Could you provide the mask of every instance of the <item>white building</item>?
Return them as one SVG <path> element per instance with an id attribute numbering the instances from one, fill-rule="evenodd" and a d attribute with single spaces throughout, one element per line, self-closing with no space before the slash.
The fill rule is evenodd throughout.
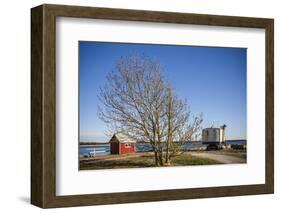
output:
<path id="1" fill-rule="evenodd" d="M 217 142 L 221 143 L 225 141 L 225 129 L 226 125 L 224 125 L 219 128 L 214 128 L 212 127 L 203 129 L 202 132 L 202 142 Z"/>

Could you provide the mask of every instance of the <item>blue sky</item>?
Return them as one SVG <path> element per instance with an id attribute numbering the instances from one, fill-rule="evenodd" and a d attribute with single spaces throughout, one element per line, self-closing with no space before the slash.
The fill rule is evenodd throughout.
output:
<path id="1" fill-rule="evenodd" d="M 178 96 L 182 98 L 186 98 L 191 110 L 195 116 L 202 112 L 204 116 L 202 127 L 209 127 L 213 124 L 218 125 L 226 124 L 226 139 L 246 139 L 246 66 L 247 50 L 244 48 L 232 48 L 164 45 L 112 43 L 79 41 L 79 98 L 80 110 L 79 114 L 80 124 L 80 141 L 92 141 L 103 142 L 109 139 L 105 134 L 106 130 L 106 125 L 97 117 L 98 93 L 100 87 L 104 85 L 107 73 L 114 70 L 116 61 L 122 56 L 128 56 L 133 53 L 139 55 L 144 55 L 159 60 L 163 67 L 165 76 L 175 89 Z"/>

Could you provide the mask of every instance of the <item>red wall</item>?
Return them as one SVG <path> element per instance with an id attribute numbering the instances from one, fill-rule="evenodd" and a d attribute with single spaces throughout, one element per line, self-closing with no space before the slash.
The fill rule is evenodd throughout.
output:
<path id="1" fill-rule="evenodd" d="M 122 143 L 113 142 L 111 143 L 110 144 L 111 154 L 119 154 L 134 153 L 135 151 L 135 144 L 133 143 L 132 142 L 131 147 L 126 147 L 126 144 Z"/>
<path id="2" fill-rule="evenodd" d="M 132 142 L 131 147 L 127 147 L 126 149 L 125 144 L 121 143 L 123 144 L 120 144 L 121 148 L 120 146 L 121 150 L 120 148 L 121 153 L 119 154 L 133 153 L 135 152 L 135 144 L 133 143 Z"/>

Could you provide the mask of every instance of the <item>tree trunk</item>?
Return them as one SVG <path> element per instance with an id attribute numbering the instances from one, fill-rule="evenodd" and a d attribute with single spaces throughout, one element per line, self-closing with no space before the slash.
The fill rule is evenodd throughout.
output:
<path id="1" fill-rule="evenodd" d="M 166 151 L 165 162 L 166 165 L 170 165 L 170 153 L 169 153 L 172 134 L 171 130 L 172 128 L 171 120 L 172 118 L 172 98 L 171 91 L 169 91 L 169 95 L 168 100 L 169 98 L 168 105 L 168 135 L 166 147 Z"/>
<path id="2" fill-rule="evenodd" d="M 170 155 L 169 157 L 169 151 L 170 147 L 168 146 L 170 146 L 170 142 L 168 140 L 166 150 L 165 160 L 165 164 L 170 165 L 170 161 L 169 159 Z"/>
<path id="3" fill-rule="evenodd" d="M 157 151 L 154 151 L 155 162 L 155 166 L 159 166 L 159 162 L 158 155 Z"/>
<path id="4" fill-rule="evenodd" d="M 165 165 L 169 166 L 170 165 L 171 165 L 169 153 L 166 154 Z"/>
<path id="5" fill-rule="evenodd" d="M 163 152 L 162 147 L 159 154 L 159 162 L 160 166 L 163 166 L 164 165 L 163 156 Z"/>

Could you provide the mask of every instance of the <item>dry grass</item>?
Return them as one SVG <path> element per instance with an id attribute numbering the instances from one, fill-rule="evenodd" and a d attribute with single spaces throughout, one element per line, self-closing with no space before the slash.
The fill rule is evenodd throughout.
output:
<path id="1" fill-rule="evenodd" d="M 86 160 L 80 161 L 80 170 L 106 169 L 112 169 L 133 168 L 138 168 L 155 167 L 154 155 L 150 154 L 146 154 L 137 157 L 133 157 L 121 159 L 99 160 Z M 192 156 L 187 153 L 182 154 L 184 155 L 177 156 L 171 160 L 171 166 L 197 165 L 207 165 L 222 164 L 219 162 L 214 160 Z"/>

